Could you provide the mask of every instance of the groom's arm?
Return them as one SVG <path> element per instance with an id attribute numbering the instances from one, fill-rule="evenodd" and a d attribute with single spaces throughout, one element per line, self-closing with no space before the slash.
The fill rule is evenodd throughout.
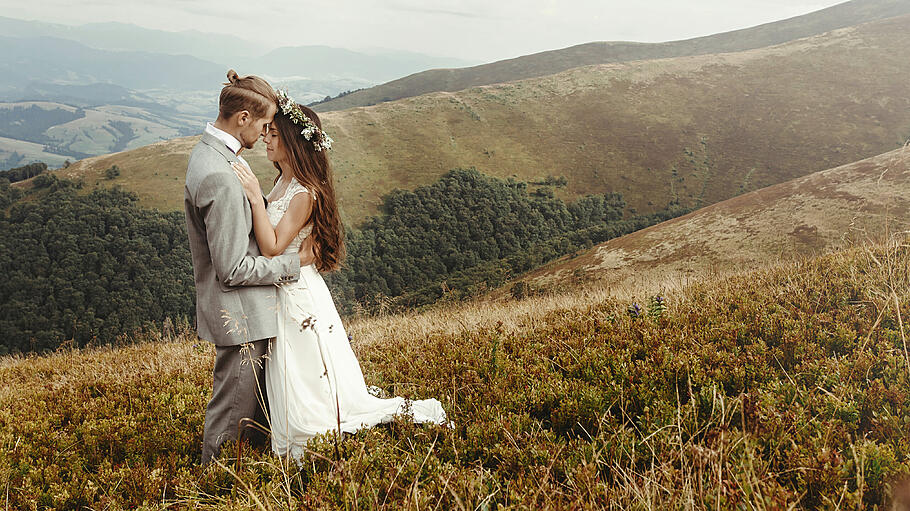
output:
<path id="1" fill-rule="evenodd" d="M 204 179 L 197 192 L 196 206 L 202 210 L 206 232 L 207 242 L 217 277 L 223 284 L 230 286 L 256 286 L 295 281 L 299 278 L 301 259 L 297 254 L 280 255 L 272 258 L 248 256 L 246 252 L 250 242 L 248 225 L 245 219 L 244 207 L 246 200 L 241 187 L 233 174 L 225 172 L 211 173 Z"/>

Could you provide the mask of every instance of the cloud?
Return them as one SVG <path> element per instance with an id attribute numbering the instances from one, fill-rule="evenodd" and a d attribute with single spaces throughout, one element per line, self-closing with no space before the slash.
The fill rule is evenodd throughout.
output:
<path id="1" fill-rule="evenodd" d="M 411 4 L 403 2 L 391 2 L 387 8 L 394 11 L 413 12 L 424 14 L 436 15 L 472 19 L 484 18 L 485 16 L 476 12 L 472 12 L 464 10 L 456 10 L 429 6 L 424 2 Z"/>

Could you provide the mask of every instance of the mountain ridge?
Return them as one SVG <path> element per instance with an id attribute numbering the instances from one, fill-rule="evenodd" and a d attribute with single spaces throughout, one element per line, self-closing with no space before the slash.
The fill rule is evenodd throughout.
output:
<path id="1" fill-rule="evenodd" d="M 0 17 L 0 32 L 9 37 L 24 37 L 47 36 L 71 40 L 93 48 L 112 51 L 144 51 L 174 55 L 193 55 L 204 60 L 218 61 L 229 55 L 240 56 L 251 56 L 268 51 L 264 46 L 235 36 L 207 33 L 192 30 L 173 32 L 150 29 L 134 24 L 113 22 L 93 23 L 78 25 L 69 25 L 5 17 Z"/>
<path id="2" fill-rule="evenodd" d="M 48 36 L 20 38 L 0 36 L 0 88 L 0 92 L 5 94 L 19 85 L 35 81 L 54 83 L 83 84 L 106 82 L 133 89 L 175 88 L 194 89 L 209 89 L 215 76 L 223 75 L 226 70 L 222 66 L 185 55 L 170 55 L 141 51 L 121 51 L 99 50 L 70 40 Z"/>
<path id="3" fill-rule="evenodd" d="M 474 168 L 493 176 L 535 182 L 550 176 L 566 176 L 568 185 L 553 191 L 565 200 L 591 193 L 620 192 L 633 211 L 651 213 L 674 201 L 693 208 L 814 172 L 879 154 L 902 144 L 910 130 L 910 64 L 902 58 L 903 48 L 910 46 L 910 15 L 844 29 L 782 45 L 739 53 L 588 66 L 541 78 L 474 88 L 454 93 L 440 92 L 373 106 L 321 114 L 326 130 L 337 140 L 332 155 L 343 212 L 355 223 L 377 212 L 382 196 L 397 188 L 409 189 L 430 183 L 453 168 Z M 124 170 L 121 184 L 139 193 L 147 204 L 164 209 L 179 209 L 178 190 L 169 190 L 174 184 L 155 182 L 148 159 L 159 157 L 182 173 L 191 143 L 183 141 L 165 152 L 163 144 L 128 154 L 92 159 L 67 169 L 68 175 L 84 174 L 89 184 L 113 163 Z M 249 155 L 265 186 L 273 170 L 259 147 Z"/>
<path id="4" fill-rule="evenodd" d="M 437 69 L 415 74 L 315 105 L 314 109 L 320 112 L 365 106 L 433 92 L 454 92 L 474 87 L 549 75 L 577 67 L 590 65 L 743 51 L 771 46 L 857 24 L 910 14 L 910 3 L 902 0 L 853 0 L 808 14 L 744 29 L 691 39 L 661 43 L 611 42 L 593 42 L 557 50 L 552 50 L 462 69 Z"/>
<path id="5" fill-rule="evenodd" d="M 168 132 L 169 136 L 188 135 L 187 116 L 194 130 L 217 111 L 217 96 L 227 69 L 234 68 L 245 74 L 260 74 L 308 104 L 345 91 L 367 87 L 386 80 L 438 65 L 464 62 L 412 53 L 384 51 L 369 54 L 327 47 L 284 47 L 269 53 L 250 42 L 228 36 L 190 32 L 168 32 L 119 23 L 103 23 L 73 26 L 36 22 L 0 17 L 0 100 L 7 102 L 41 100 L 81 107 L 125 106 L 143 108 L 153 112 L 165 124 L 178 124 L 183 129 Z M 4 132 L 5 139 L 0 150 L 0 170 L 41 159 L 55 167 L 69 160 L 116 151 L 125 147 L 118 143 L 96 143 L 87 151 L 58 150 L 56 146 L 42 147 L 44 140 L 22 139 Z M 90 140 L 96 132 L 110 140 L 104 133 L 114 128 L 105 119 L 100 124 L 86 125 L 80 135 Z M 34 120 L 24 117 L 20 121 L 27 126 Z M 299 76 L 306 71 L 311 77 Z M 219 59 L 230 64 L 218 64 Z"/>
<path id="6" fill-rule="evenodd" d="M 279 78 L 301 75 L 314 76 L 324 81 L 323 75 L 337 75 L 342 78 L 366 79 L 373 84 L 434 67 L 472 65 L 471 61 L 455 58 L 433 56 L 415 52 L 384 50 L 367 52 L 322 45 L 309 45 L 270 47 L 233 35 L 209 33 L 192 30 L 175 32 L 146 28 L 139 25 L 113 22 L 66 25 L 0 17 L 0 31 L 5 37 L 18 38 L 47 37 L 72 41 L 93 49 L 117 52 L 140 52 L 176 56 L 189 56 L 227 68 L 235 68 L 246 74 L 266 74 Z M 304 62 L 306 69 L 296 66 L 294 62 Z M 282 61 L 275 55 L 286 55 Z"/>

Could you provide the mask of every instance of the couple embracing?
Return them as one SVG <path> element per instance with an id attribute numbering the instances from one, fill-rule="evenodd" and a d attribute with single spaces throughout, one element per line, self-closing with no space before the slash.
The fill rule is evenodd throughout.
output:
<path id="1" fill-rule="evenodd" d="M 409 407 L 403 398 L 380 399 L 371 395 L 321 272 L 337 270 L 344 255 L 343 236 L 328 153 L 332 143 L 316 114 L 257 76 L 240 77 L 232 70 L 220 95 L 218 120 L 207 125 L 201 139 L 191 153 L 186 176 L 185 210 L 197 295 L 197 328 L 199 337 L 216 345 L 212 396 L 206 410 L 202 455 L 203 465 L 216 458 L 224 440 L 237 440 L 241 421 L 265 425 L 270 432 L 272 450 L 279 456 L 301 457 L 307 442 L 317 435 L 336 430 L 349 432 L 389 421 Z M 267 198 L 241 152 L 252 148 L 261 136 L 278 175 Z M 409 402 L 414 421 L 446 424 L 446 415 L 437 399 Z"/>

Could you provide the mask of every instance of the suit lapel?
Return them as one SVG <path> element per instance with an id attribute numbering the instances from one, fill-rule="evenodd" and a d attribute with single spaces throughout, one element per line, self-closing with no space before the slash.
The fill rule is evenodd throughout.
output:
<path id="1" fill-rule="evenodd" d="M 203 132 L 201 142 L 209 146 L 222 155 L 226 159 L 228 163 L 239 162 L 238 158 L 221 140 L 207 132 Z M 251 208 L 238 179 L 237 186 L 243 198 L 244 217 L 252 235 L 252 223 Z M 224 169 L 229 172 L 233 172 L 229 164 Z"/>
<path id="2" fill-rule="evenodd" d="M 228 162 L 239 162 L 239 160 L 235 154 L 219 139 L 210 133 L 204 132 L 200 141 L 211 147 L 224 156 Z"/>

